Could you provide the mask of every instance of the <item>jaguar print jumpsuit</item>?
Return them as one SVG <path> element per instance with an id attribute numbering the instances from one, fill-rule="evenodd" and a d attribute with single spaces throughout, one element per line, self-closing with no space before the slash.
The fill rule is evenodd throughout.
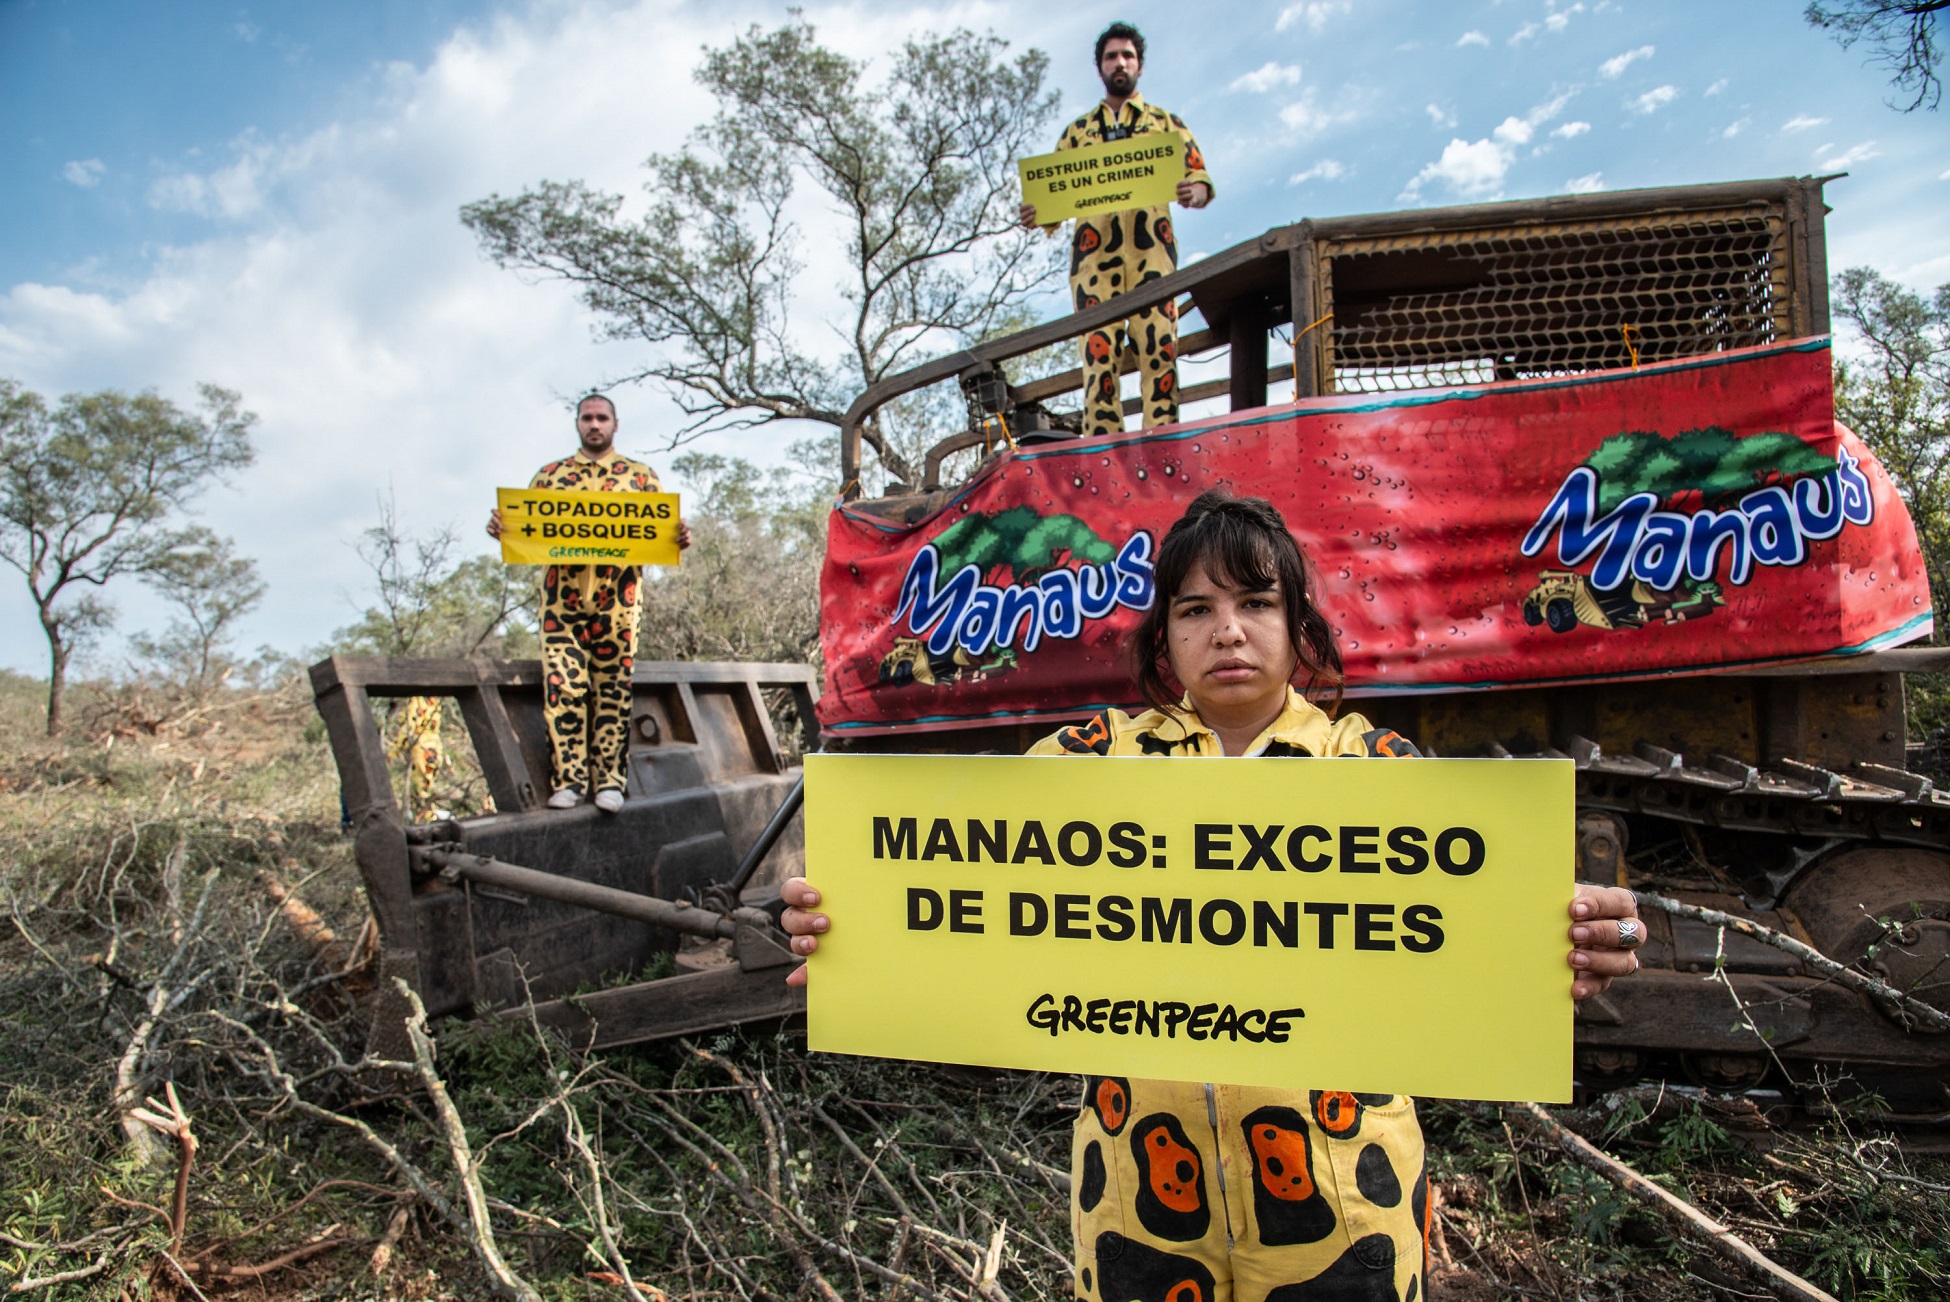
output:
<path id="1" fill-rule="evenodd" d="M 1176 304 L 1168 301 L 1084 337 L 1081 344 L 1085 380 L 1083 432 L 1087 436 L 1117 433 L 1125 428 L 1119 376 L 1125 354 L 1136 354 L 1144 427 L 1169 423 L 1178 419 Z M 1070 280 L 1075 310 L 1081 310 L 1176 270 L 1177 249 L 1169 206 L 1104 213 L 1075 219 L 1072 240 Z M 1133 95 L 1115 115 L 1103 103 L 1067 127 L 1057 147 L 1059 151 L 1080 149 L 1144 133 L 1177 132 L 1186 138 L 1185 179 L 1212 185 L 1201 152 L 1182 119 Z"/>
<path id="2" fill-rule="evenodd" d="M 442 732 L 442 701 L 439 697 L 417 696 L 408 698 L 396 713 L 390 753 L 407 764 L 410 812 L 414 823 L 430 822 L 441 816 L 434 802 L 434 778 L 445 762 Z"/>
<path id="3" fill-rule="evenodd" d="M 600 565 L 550 565 L 545 569 L 541 633 L 545 679 L 545 716 L 550 738 L 554 788 L 587 793 L 626 788 L 624 761 L 631 704 L 631 678 L 641 599 L 639 567 Z M 532 479 L 530 488 L 572 491 L 662 492 L 659 478 L 651 468 L 613 451 L 597 461 L 577 453 L 544 466 Z"/>
<path id="4" fill-rule="evenodd" d="M 1073 1136 L 1072 1219 L 1076 1297 L 1094 1302 L 1422 1302 L 1425 1296 L 1428 1187 L 1423 1142 L 1412 1101 L 1402 1096 L 1090 1076 Z M 1134 718 L 1114 709 L 1046 738 L 1028 752 L 1033 755 L 1220 756 L 1221 744 L 1186 702 L 1182 718 L 1153 710 Z M 1264 757 L 1409 756 L 1418 753 L 1408 741 L 1353 714 L 1333 721 L 1291 689 L 1286 709 L 1247 753 Z"/>

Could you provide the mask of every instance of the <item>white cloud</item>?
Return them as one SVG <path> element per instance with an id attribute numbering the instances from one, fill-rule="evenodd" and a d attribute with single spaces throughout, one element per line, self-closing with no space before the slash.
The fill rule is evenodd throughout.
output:
<path id="1" fill-rule="evenodd" d="M 1571 194 L 1584 194 L 1598 192 L 1606 188 L 1603 181 L 1602 172 L 1593 172 L 1565 181 L 1564 186 L 1565 192 Z"/>
<path id="2" fill-rule="evenodd" d="M 233 30 L 238 38 L 246 44 L 254 44 L 261 34 L 262 29 L 257 25 L 243 21 L 235 23 Z"/>
<path id="3" fill-rule="evenodd" d="M 1340 179 L 1347 173 L 1344 165 L 1333 159 L 1324 159 L 1309 168 L 1290 177 L 1289 184 L 1301 184 L 1315 180 L 1335 181 Z"/>
<path id="4" fill-rule="evenodd" d="M 1432 103 L 1425 106 L 1425 110 L 1433 125 L 1440 127 L 1455 127 L 1457 119 L 1453 111 L 1448 110 Z"/>
<path id="5" fill-rule="evenodd" d="M 1825 145 L 1817 152 L 1817 168 L 1825 171 L 1842 170 L 1856 164 L 1879 156 L 1880 151 L 1874 140 L 1859 144 L 1839 153 L 1831 153 L 1834 145 Z"/>
<path id="6" fill-rule="evenodd" d="M 1425 166 L 1406 186 L 1399 197 L 1405 201 L 1418 201 L 1425 187 L 1437 181 L 1462 198 L 1492 197 L 1500 191 L 1519 147 L 1530 143 L 1537 129 L 1560 114 L 1576 92 L 1563 92 L 1521 116 L 1509 115 L 1493 129 L 1490 137 L 1472 142 L 1453 137 L 1438 160 Z"/>
<path id="7" fill-rule="evenodd" d="M 1497 126 L 1492 133 L 1494 139 L 1508 145 L 1520 145 L 1528 143 L 1534 133 L 1534 125 L 1524 120 L 1511 115 Z"/>
<path id="8" fill-rule="evenodd" d="M 1469 142 L 1453 137 L 1439 159 L 1427 165 L 1411 180 L 1402 197 L 1411 200 L 1419 198 L 1422 188 L 1432 182 L 1440 181 L 1457 194 L 1472 198 L 1490 197 L 1500 191 L 1512 161 L 1511 153 L 1507 148 L 1487 139 Z"/>
<path id="9" fill-rule="evenodd" d="M 1349 12 L 1352 7 L 1351 0 L 1303 0 L 1283 8 L 1276 21 L 1276 31 L 1284 31 L 1296 24 L 1303 23 L 1312 31 L 1320 31 L 1332 17 Z"/>
<path id="10" fill-rule="evenodd" d="M 62 169 L 62 177 L 75 186 L 86 189 L 94 187 L 99 184 L 105 172 L 105 164 L 98 157 L 89 159 L 69 161 Z"/>
<path id="11" fill-rule="evenodd" d="M 1552 130 L 1549 135 L 1557 138 L 1569 140 L 1587 133 L 1591 130 L 1591 124 L 1584 121 L 1570 121 Z"/>
<path id="12" fill-rule="evenodd" d="M 1602 63 L 1599 68 L 1599 75 L 1605 79 L 1615 79 L 1622 75 L 1633 63 L 1652 57 L 1656 51 L 1656 47 L 1649 44 L 1620 54 Z"/>
<path id="13" fill-rule="evenodd" d="M 1229 90 L 1263 93 L 1282 85 L 1298 84 L 1301 77 L 1301 70 L 1298 65 L 1282 65 L 1275 61 L 1269 61 L 1261 67 L 1238 77 L 1230 85 Z"/>
<path id="14" fill-rule="evenodd" d="M 1678 98 L 1680 92 L 1674 85 L 1666 84 L 1655 88 L 1626 102 L 1628 107 L 1638 114 L 1650 114 L 1663 108 Z"/>
<path id="15" fill-rule="evenodd" d="M 1359 115 L 1355 110 L 1346 108 L 1321 107 L 1313 90 L 1309 88 L 1300 99 L 1286 105 L 1280 112 L 1281 121 L 1301 139 L 1311 138 L 1331 128 L 1355 120 Z"/>
<path id="16" fill-rule="evenodd" d="M 690 75 L 701 45 L 723 43 L 744 23 L 665 0 L 549 5 L 456 33 L 417 65 L 384 69 L 342 120 L 317 119 L 291 138 L 240 140 L 210 159 L 176 168 L 154 197 L 212 220 L 108 289 L 53 276 L 0 286 L 0 372 L 43 394 L 152 386 L 174 401 L 193 404 L 198 380 L 236 388 L 259 417 L 257 464 L 200 503 L 201 518 L 257 559 L 271 591 L 238 640 L 302 651 L 352 619 L 369 580 L 351 545 L 373 520 L 375 496 L 393 485 L 402 517 L 427 530 L 457 521 L 466 544 L 486 546 L 478 526 L 497 484 L 523 483 L 536 465 L 572 446 L 571 395 L 642 365 L 644 346 L 592 341 L 590 316 L 567 287 L 511 275 L 487 262 L 455 215 L 461 203 L 552 179 L 581 178 L 642 208 L 643 156 L 675 149 L 712 106 Z M 621 389 L 621 447 L 669 472 L 663 441 L 680 421 L 667 398 L 651 387 Z M 812 12 L 823 41 L 857 57 L 882 52 L 939 17 L 919 11 L 892 32 L 885 20 L 838 8 Z M 815 227 L 801 241 L 808 267 L 793 320 L 812 332 L 837 309 L 839 235 Z M 0 662 L 45 673 L 45 654 L 21 584 L 0 588 Z M 707 449 L 769 460 L 807 430 L 782 427 L 706 442 Z M 138 585 L 107 593 L 123 607 L 125 629 L 161 626 Z M 632 68 L 628 78 L 588 76 L 601 65 Z"/>
<path id="17" fill-rule="evenodd" d="M 1939 175 L 1938 179 L 1942 181 L 1950 181 L 1950 169 L 1947 169 L 1946 171 Z"/>
<path id="18" fill-rule="evenodd" d="M 1471 30 L 1464 33 L 1455 43 L 1457 48 L 1473 46 L 1481 46 L 1486 47 L 1491 44 L 1490 39 L 1485 33 L 1479 30 Z"/>
<path id="19" fill-rule="evenodd" d="M 1795 132 L 1812 128 L 1827 124 L 1830 118 L 1805 115 L 1798 115 L 1783 124 L 1781 128 L 1782 132 Z"/>
<path id="20" fill-rule="evenodd" d="M 1721 94 L 1729 84 L 1729 79 L 1722 78 L 1709 85 L 1702 93 L 1703 97 L 1712 97 Z"/>
<path id="21" fill-rule="evenodd" d="M 1740 135 L 1751 123 L 1751 117 L 1743 117 L 1724 128 L 1720 134 L 1722 139 L 1732 139 Z"/>
<path id="22" fill-rule="evenodd" d="M 1509 44 L 1514 46 L 1530 40 L 1540 32 L 1560 33 L 1568 27 L 1572 15 L 1584 11 L 1585 5 L 1580 1 L 1567 7 L 1548 13 L 1541 22 L 1531 21 L 1524 24 L 1510 37 Z"/>

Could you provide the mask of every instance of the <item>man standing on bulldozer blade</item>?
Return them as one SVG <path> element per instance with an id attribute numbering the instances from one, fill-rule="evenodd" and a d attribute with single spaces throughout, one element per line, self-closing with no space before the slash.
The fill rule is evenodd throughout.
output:
<path id="1" fill-rule="evenodd" d="M 1137 356 L 1144 427 L 1170 423 L 1178 419 L 1176 303 L 1168 300 L 1086 335 L 1082 341 L 1084 384 L 1083 434 L 1090 436 L 1122 432 L 1125 425 L 1120 380 L 1125 353 Z M 1192 209 L 1204 208 L 1213 198 L 1212 184 L 1191 131 L 1179 117 L 1145 101 L 1136 89 L 1145 56 L 1145 40 L 1134 26 L 1116 21 L 1096 41 L 1096 63 L 1106 93 L 1100 105 L 1065 129 L 1057 150 L 1075 150 L 1149 133 L 1176 132 L 1184 136 L 1186 174 L 1176 187 L 1177 203 Z M 1168 206 L 1094 214 L 1074 220 L 1070 277 L 1074 309 L 1080 311 L 1176 270 L 1177 246 Z M 1035 205 L 1023 204 L 1019 216 L 1025 227 L 1037 226 Z"/>
<path id="2" fill-rule="evenodd" d="M 641 574 L 638 566 L 549 565 L 544 572 L 541 626 L 545 688 L 545 715 L 550 741 L 553 791 L 546 804 L 553 809 L 573 808 L 593 790 L 596 808 L 612 814 L 622 807 L 626 783 L 624 764 L 631 704 L 631 681 L 641 600 Z M 590 394 L 578 403 L 576 422 L 580 445 L 572 455 L 549 463 L 536 473 L 528 487 L 566 491 L 661 492 L 660 480 L 651 467 L 618 454 L 613 444 L 619 423 L 613 402 L 603 394 Z M 688 522 L 678 522 L 677 547 L 687 548 L 693 540 Z M 490 514 L 486 532 L 498 540 L 503 525 L 498 509 Z"/>

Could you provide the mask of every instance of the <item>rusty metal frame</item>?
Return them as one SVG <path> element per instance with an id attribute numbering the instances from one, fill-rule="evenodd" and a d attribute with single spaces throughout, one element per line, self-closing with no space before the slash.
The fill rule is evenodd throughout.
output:
<path id="1" fill-rule="evenodd" d="M 548 756 L 538 720 L 544 681 L 541 662 L 334 657 L 311 667 L 312 684 L 339 772 L 357 863 L 379 933 L 377 1000 L 371 1024 L 374 1050 L 398 1057 L 406 1010 L 390 979 L 405 979 L 437 1014 L 530 995 L 539 1019 L 593 1045 L 616 1044 L 803 1011 L 803 993 L 783 986 L 781 966 L 792 960 L 762 907 L 766 890 L 749 891 L 720 920 L 687 922 L 710 911 L 683 904 L 684 891 L 726 879 L 795 783 L 763 696 L 769 690 L 789 693 L 810 750 L 815 746 L 817 673 L 806 664 L 638 662 L 633 670 L 631 793 L 617 814 L 545 808 Z M 396 799 L 374 698 L 412 695 L 456 697 L 498 813 L 409 827 Z M 575 996 L 593 965 L 638 964 L 686 931 L 731 937 L 732 966 Z M 558 944 L 562 908 L 591 919 L 568 953 Z M 522 909 L 547 914 L 552 901 L 555 931 L 525 936 Z M 527 845 L 541 871 L 509 862 L 498 851 Z M 501 940 L 476 943 L 484 923 Z"/>

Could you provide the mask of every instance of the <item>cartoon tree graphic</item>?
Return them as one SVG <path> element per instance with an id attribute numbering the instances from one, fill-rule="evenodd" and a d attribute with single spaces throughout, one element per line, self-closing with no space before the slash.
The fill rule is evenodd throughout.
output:
<path id="1" fill-rule="evenodd" d="M 1030 582 L 1036 574 L 1063 565 L 1071 556 L 1094 565 L 1113 562 L 1117 550 L 1098 536 L 1080 518 L 1066 514 L 1042 516 L 1029 506 L 1018 506 L 994 515 L 972 514 L 956 522 L 934 540 L 941 557 L 941 573 L 950 575 L 972 562 L 988 579 L 1006 570 L 1013 582 Z"/>
<path id="2" fill-rule="evenodd" d="M 1634 494 L 1652 492 L 1668 508 L 1684 496 L 1695 493 L 1705 506 L 1722 507 L 1760 486 L 1829 473 L 1836 468 L 1835 458 L 1818 452 L 1788 433 L 1768 432 L 1741 438 L 1720 427 L 1687 430 L 1670 439 L 1653 432 L 1631 431 L 1607 438 L 1584 462 L 1599 478 L 1598 509 L 1608 513 Z"/>

